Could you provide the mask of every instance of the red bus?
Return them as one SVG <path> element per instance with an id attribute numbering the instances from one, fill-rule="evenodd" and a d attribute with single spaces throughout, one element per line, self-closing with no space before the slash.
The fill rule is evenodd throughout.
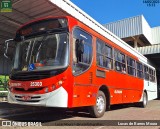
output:
<path id="1" fill-rule="evenodd" d="M 16 104 L 39 106 L 68 108 L 88 106 L 90 114 L 94 117 L 101 117 L 110 106 L 114 104 L 133 103 L 139 102 L 142 107 L 146 106 L 148 101 L 157 98 L 157 93 L 156 72 L 154 67 L 143 61 L 139 57 L 135 56 L 134 51 L 129 52 L 127 49 L 119 45 L 99 34 L 97 31 L 90 28 L 76 19 L 70 16 L 54 17 L 50 16 L 32 21 L 24 25 L 18 29 L 14 41 L 16 45 L 16 49 L 14 57 L 14 64 L 10 76 L 9 85 L 8 102 Z"/>

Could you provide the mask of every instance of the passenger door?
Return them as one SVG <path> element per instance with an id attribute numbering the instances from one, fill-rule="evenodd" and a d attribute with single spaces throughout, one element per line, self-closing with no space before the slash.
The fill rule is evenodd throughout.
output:
<path id="1" fill-rule="evenodd" d="M 72 70 L 74 77 L 74 91 L 73 91 L 75 96 L 74 100 L 75 100 L 78 106 L 84 106 L 91 102 L 92 101 L 89 101 L 91 88 L 90 87 L 92 84 L 93 73 L 91 69 L 90 70 L 92 58 L 92 36 L 81 29 L 77 27 L 73 31 L 73 48 L 72 46 L 73 54 L 72 52 L 73 57 L 72 59 L 73 61 L 72 66 Z"/>

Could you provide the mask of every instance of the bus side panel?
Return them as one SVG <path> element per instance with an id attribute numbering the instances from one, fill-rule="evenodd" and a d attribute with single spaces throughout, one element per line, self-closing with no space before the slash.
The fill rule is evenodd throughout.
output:
<path id="1" fill-rule="evenodd" d="M 75 85 L 74 88 L 73 103 L 73 107 L 84 106 L 88 106 L 95 105 L 96 99 L 97 87 L 95 86 L 81 86 Z"/>
<path id="2" fill-rule="evenodd" d="M 152 100 L 157 98 L 157 83 L 156 82 L 152 82 L 145 80 L 144 81 L 144 90 L 148 91 L 147 92 L 148 100 Z M 142 102 L 142 97 L 141 100 Z"/>
<path id="3" fill-rule="evenodd" d="M 140 99 L 142 94 L 142 91 L 134 90 L 123 90 L 123 103 L 128 103 L 139 102 Z"/>
<path id="4" fill-rule="evenodd" d="M 122 92 L 120 91 L 123 91 L 115 88 L 109 88 L 110 94 L 110 102 L 111 106 L 113 104 L 121 104 L 122 102 Z"/>
<path id="5" fill-rule="evenodd" d="M 124 90 L 123 91 L 123 103 L 127 103 L 138 102 L 140 99 L 142 95 L 144 86 L 143 80 L 129 75 L 129 77 L 127 74 L 126 79 L 126 86 Z"/>
<path id="6" fill-rule="evenodd" d="M 106 78 L 104 82 L 106 85 L 106 86 L 110 87 L 111 103 L 112 104 L 127 103 L 134 102 L 138 102 L 140 100 L 144 86 L 143 80 L 126 74 L 114 71 L 111 70 L 111 71 L 106 72 Z M 103 82 L 101 81 L 96 81 L 99 82 Z"/>
<path id="7" fill-rule="evenodd" d="M 134 99 L 133 97 L 136 95 L 133 94 L 133 90 L 129 89 L 131 90 L 124 89 L 123 92 L 123 103 L 128 103 L 133 102 L 133 98 Z"/>

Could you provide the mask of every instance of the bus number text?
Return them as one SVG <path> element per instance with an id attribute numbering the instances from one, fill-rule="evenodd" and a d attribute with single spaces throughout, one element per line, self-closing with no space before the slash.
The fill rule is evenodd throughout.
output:
<path id="1" fill-rule="evenodd" d="M 38 86 L 42 86 L 42 82 L 31 82 L 30 85 L 31 87 Z"/>

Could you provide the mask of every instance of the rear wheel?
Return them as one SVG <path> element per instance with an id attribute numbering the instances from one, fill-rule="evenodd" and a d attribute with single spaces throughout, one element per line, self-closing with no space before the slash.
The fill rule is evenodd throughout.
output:
<path id="1" fill-rule="evenodd" d="M 147 106 L 148 102 L 148 98 L 146 92 L 143 93 L 143 99 L 141 103 L 140 101 L 140 107 L 146 108 L 145 107 Z"/>
<path id="2" fill-rule="evenodd" d="M 97 117 L 102 117 L 104 114 L 106 110 L 106 99 L 105 94 L 101 91 L 99 91 L 96 99 L 96 104 L 93 106 L 89 107 L 89 111 L 92 117 L 99 118 Z"/>

